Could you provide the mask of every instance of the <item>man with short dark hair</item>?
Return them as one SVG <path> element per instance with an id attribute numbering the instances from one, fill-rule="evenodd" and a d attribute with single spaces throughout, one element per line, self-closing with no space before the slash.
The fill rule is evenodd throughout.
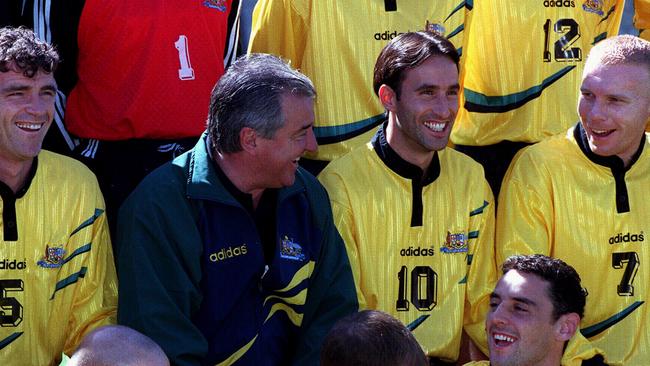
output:
<path id="1" fill-rule="evenodd" d="M 609 362 L 630 365 L 650 365 L 650 334 L 646 326 L 650 311 L 645 304 L 650 290 L 650 273 L 647 264 L 650 260 L 650 246 L 646 245 L 646 236 L 650 227 L 650 206 L 647 201 L 650 184 L 650 139 L 645 129 L 650 116 L 650 42 L 631 35 L 606 38 L 593 47 L 585 63 L 578 105 L 579 122 L 562 134 L 552 137 L 520 151 L 504 178 L 497 223 L 497 260 L 502 260 L 510 255 L 539 253 L 562 259 L 581 273 L 590 298 L 580 332 L 606 353 Z"/>
<path id="2" fill-rule="evenodd" d="M 494 211 L 493 198 L 480 165 L 464 155 L 446 147 L 458 106 L 458 52 L 448 40 L 437 34 L 425 32 L 412 32 L 399 35 L 389 42 L 379 55 L 374 70 L 374 90 L 387 112 L 384 122 L 372 141 L 328 165 L 319 176 L 330 195 L 336 224 L 345 242 L 355 278 L 360 308 L 384 311 L 397 318 L 409 327 L 431 360 L 432 365 L 456 362 L 459 356 L 463 329 L 486 351 L 486 343 L 482 325 L 489 294 L 496 279 L 496 267 L 493 260 Z"/>
<path id="3" fill-rule="evenodd" d="M 491 360 L 465 364 L 470 365 L 512 366 L 534 365 L 539 366 L 554 366 L 605 365 L 602 352 L 591 345 L 579 332 L 579 324 L 584 313 L 586 294 L 580 285 L 580 276 L 573 268 L 560 260 L 541 255 L 511 256 L 502 265 L 502 276 L 490 297 L 490 310 L 487 315 L 486 326 Z"/>
<path id="4" fill-rule="evenodd" d="M 315 110 L 315 132 L 319 145 L 318 153 L 310 153 L 300 163 L 315 174 L 321 171 L 328 163 L 365 144 L 371 139 L 384 120 L 384 107 L 373 94 L 372 85 L 373 68 L 377 55 L 389 40 L 404 32 L 429 29 L 434 29 L 444 34 L 458 48 L 462 47 L 464 35 L 464 20 L 474 5 L 470 2 L 451 0 L 423 1 L 419 0 L 359 0 L 349 1 L 327 0 L 258 0 L 253 17 L 249 51 L 273 53 L 289 59 L 293 65 L 310 77 L 318 89 L 320 97 Z"/>
<path id="5" fill-rule="evenodd" d="M 410 331 L 397 319 L 384 312 L 373 310 L 364 310 L 347 316 L 336 323 L 325 339 L 321 353 L 321 366 L 428 366 L 428 362 L 422 349 Z"/>
<path id="6" fill-rule="evenodd" d="M 121 281 L 118 320 L 149 336 L 163 348 L 174 365 L 224 364 L 261 365 L 317 364 L 323 337 L 338 318 L 357 310 L 353 279 L 343 243 L 334 225 L 326 192 L 316 179 L 298 166 L 300 155 L 318 149 L 312 129 L 315 91 L 310 80 L 275 56 L 257 54 L 239 58 L 219 81 L 212 92 L 207 131 L 192 150 L 149 175 L 120 210 L 118 238 L 120 276 L 129 280 Z"/>
<path id="7" fill-rule="evenodd" d="M 62 352 L 71 354 L 87 332 L 101 325 L 114 323 L 117 301 L 117 280 L 102 195 L 94 175 L 82 164 L 69 158 L 41 149 L 44 137 L 53 120 L 55 97 L 58 88 L 53 75 L 60 58 L 51 45 L 39 39 L 29 29 L 5 27 L 0 29 L 0 232 L 1 237 L 0 288 L 0 364 L 53 365 L 60 361 Z"/>

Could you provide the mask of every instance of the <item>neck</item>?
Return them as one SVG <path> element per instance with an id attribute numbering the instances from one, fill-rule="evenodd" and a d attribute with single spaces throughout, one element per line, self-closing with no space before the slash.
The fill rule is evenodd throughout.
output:
<path id="1" fill-rule="evenodd" d="M 0 180 L 8 186 L 14 193 L 18 191 L 24 184 L 26 180 L 30 170 L 33 163 L 33 159 L 25 162 L 15 163 L 9 163 L 5 162 L 2 164 L 0 164 Z"/>
<path id="2" fill-rule="evenodd" d="M 254 183 L 255 172 L 248 171 L 251 164 L 245 160 L 243 156 L 239 153 L 223 154 L 225 153 L 215 152 L 213 156 L 214 161 L 222 170 L 235 187 L 242 192 L 252 195 L 253 203 L 253 207 L 256 208 L 262 195 L 264 188 L 257 187 Z"/>
<path id="3" fill-rule="evenodd" d="M 414 141 L 404 136 L 404 134 L 399 132 L 396 127 L 397 122 L 396 117 L 393 113 L 389 113 L 388 122 L 386 129 L 386 138 L 389 145 L 401 158 L 410 163 L 419 167 L 423 171 L 427 170 L 433 158 L 435 151 L 428 150 L 423 147 Z"/>

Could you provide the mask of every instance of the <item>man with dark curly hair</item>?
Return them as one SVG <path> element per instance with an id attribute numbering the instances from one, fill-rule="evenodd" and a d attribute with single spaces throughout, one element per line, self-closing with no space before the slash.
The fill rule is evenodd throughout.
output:
<path id="1" fill-rule="evenodd" d="M 509 257 L 502 265 L 502 275 L 490 297 L 490 309 L 487 314 L 486 325 L 490 360 L 465 365 L 519 366 L 524 365 L 551 366 L 592 366 L 605 365 L 603 353 L 582 336 L 579 330 L 580 321 L 584 314 L 586 299 L 586 293 L 581 286 L 580 278 L 575 269 L 561 260 L 536 254 L 527 256 L 520 255 Z"/>
<path id="2" fill-rule="evenodd" d="M 84 165 L 72 159 L 41 149 L 43 139 L 53 120 L 55 96 L 58 88 L 53 75 L 60 58 L 52 46 L 38 39 L 30 29 L 6 27 L 0 29 L 0 179 L 1 215 L 0 228 L 2 254 L 0 261 L 0 364 L 53 365 L 60 361 L 62 353 L 72 353 L 86 333 L 99 326 L 115 322 L 117 298 L 117 282 L 110 240 L 104 210 L 104 201 L 95 177 Z"/>

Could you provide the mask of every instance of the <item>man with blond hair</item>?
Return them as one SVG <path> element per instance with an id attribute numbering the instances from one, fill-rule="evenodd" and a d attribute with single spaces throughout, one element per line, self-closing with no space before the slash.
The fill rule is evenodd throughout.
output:
<path id="1" fill-rule="evenodd" d="M 650 185 L 650 140 L 644 130 L 650 115 L 650 42 L 637 37 L 626 35 L 607 39 L 597 44 L 590 53 L 584 68 L 578 106 L 580 121 L 565 134 L 556 136 L 523 150 L 515 159 L 504 179 L 497 219 L 497 260 L 501 261 L 514 253 L 541 253 L 564 260 L 583 275 L 583 283 L 589 295 L 581 332 L 606 353 L 609 362 L 636 365 L 650 364 L 650 334 L 646 328 L 649 312 L 645 303 L 650 289 L 649 274 L 650 247 L 645 243 L 650 225 L 650 207 L 647 196 Z"/>

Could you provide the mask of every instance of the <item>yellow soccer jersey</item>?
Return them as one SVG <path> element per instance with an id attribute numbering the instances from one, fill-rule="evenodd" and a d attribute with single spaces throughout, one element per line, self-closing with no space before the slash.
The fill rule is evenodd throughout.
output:
<path id="1" fill-rule="evenodd" d="M 427 26 L 442 32 L 458 47 L 462 46 L 463 27 L 465 12 L 471 9 L 472 1 L 458 0 L 431 1 L 409 0 L 359 0 L 349 1 L 327 0 L 259 0 L 254 12 L 249 52 L 265 52 L 279 55 L 290 60 L 294 66 L 311 78 L 319 95 L 315 107 L 315 133 L 319 146 L 319 151 L 308 158 L 330 161 L 370 140 L 383 118 L 384 109 L 373 91 L 372 83 L 374 65 L 380 51 L 390 39 L 403 32 L 424 30 Z"/>
<path id="2" fill-rule="evenodd" d="M 501 141 L 536 142 L 544 138 L 564 131 L 578 119 L 576 108 L 584 62 L 592 46 L 600 40 L 618 33 L 625 0 L 547 0 L 525 1 L 483 0 L 474 2 L 474 8 L 467 16 L 463 49 L 463 66 L 461 70 L 461 82 L 464 96 L 451 137 L 454 144 L 477 146 L 491 145 Z M 637 0 L 637 3 L 646 3 L 650 0 Z"/>
<path id="3" fill-rule="evenodd" d="M 433 162 L 439 162 L 438 177 L 424 186 L 405 176 L 413 166 L 400 159 L 391 158 L 390 169 L 376 152 L 377 137 L 372 142 L 329 164 L 319 176 L 330 196 L 335 223 L 345 242 L 356 283 L 360 309 L 377 309 L 393 315 L 410 328 L 427 354 L 449 361 L 457 360 L 463 324 L 470 337 L 486 352 L 484 321 L 488 305 L 488 297 L 496 282 L 496 269 L 493 256 L 494 214 L 492 194 L 484 179 L 482 167 L 466 156 L 450 149 L 439 152 Z M 420 218 L 420 225 L 414 224 Z"/>
<path id="4" fill-rule="evenodd" d="M 591 153 L 586 142 L 578 144 L 572 127 L 566 135 L 559 135 L 527 148 L 518 154 L 505 177 L 500 197 L 497 224 L 497 262 L 503 261 L 508 255 L 540 253 L 562 259 L 577 270 L 588 293 L 585 315 L 581 324 L 581 332 L 606 354 L 609 362 L 627 365 L 650 365 L 650 333 L 648 329 L 649 310 L 647 300 L 650 289 L 650 248 L 648 244 L 650 228 L 650 206 L 648 202 L 648 190 L 650 186 L 650 143 L 645 138 L 637 161 L 626 171 L 617 157 L 603 158 Z"/>
<path id="5" fill-rule="evenodd" d="M 0 183 L 2 194 L 2 217 L 0 232 L 3 236 L 0 263 L 0 275 L 2 311 L 0 318 L 0 365 L 57 365 L 63 352 L 71 355 L 86 332 L 100 325 L 114 323 L 117 301 L 117 281 L 104 209 L 104 202 L 95 177 L 85 166 L 75 160 L 43 150 L 38 157 L 35 173 L 26 188 L 14 195 L 6 185 Z"/>
<path id="6" fill-rule="evenodd" d="M 634 25 L 640 32 L 640 37 L 650 41 L 650 1 L 646 0 L 634 0 L 635 13 L 634 20 Z"/>
<path id="7" fill-rule="evenodd" d="M 561 359 L 561 366 L 582 366 L 582 362 L 593 358 L 599 355 L 603 356 L 607 362 L 606 357 L 602 351 L 596 348 L 578 332 L 571 338 L 567 344 Z M 490 361 L 472 361 L 463 365 L 466 366 L 490 366 Z M 611 366 L 614 364 L 607 363 Z"/>

